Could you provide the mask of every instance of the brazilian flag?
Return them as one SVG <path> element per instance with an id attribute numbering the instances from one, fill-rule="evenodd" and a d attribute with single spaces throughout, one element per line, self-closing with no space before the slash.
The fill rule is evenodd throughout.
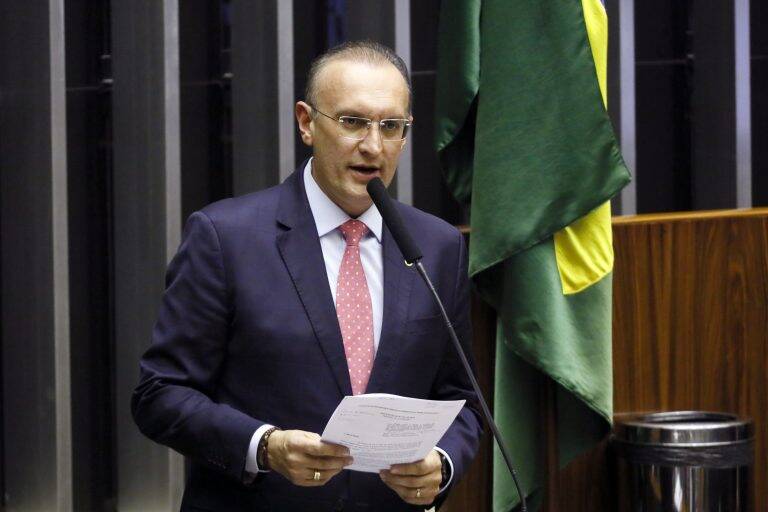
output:
<path id="1" fill-rule="evenodd" d="M 563 466 L 606 435 L 612 420 L 611 300 L 613 259 L 610 200 L 630 179 L 606 111 L 607 17 L 600 0 L 443 0 L 441 5 L 437 92 L 436 145 L 448 184 L 460 201 L 471 204 L 470 274 L 480 293 L 498 312 L 495 394 L 495 415 L 535 509 L 541 497 L 537 490 L 542 482 L 539 403 L 542 374 L 556 384 L 559 460 Z M 495 451 L 493 510 L 509 511 L 520 502 L 499 452 Z"/>

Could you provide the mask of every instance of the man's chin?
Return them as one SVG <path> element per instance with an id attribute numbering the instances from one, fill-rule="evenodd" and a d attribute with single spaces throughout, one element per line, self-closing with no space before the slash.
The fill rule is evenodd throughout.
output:
<path id="1" fill-rule="evenodd" d="M 344 200 L 345 205 L 341 207 L 349 214 L 355 218 L 364 212 L 373 204 L 371 199 L 367 192 L 365 186 L 357 186 L 352 188 L 352 190 L 348 189 L 345 195 Z"/>

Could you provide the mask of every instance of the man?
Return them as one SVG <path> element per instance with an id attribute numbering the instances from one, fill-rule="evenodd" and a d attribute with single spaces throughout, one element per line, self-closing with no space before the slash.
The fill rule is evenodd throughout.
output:
<path id="1" fill-rule="evenodd" d="M 474 395 L 427 289 L 404 259 L 365 190 L 373 176 L 391 183 L 410 122 L 411 90 L 406 66 L 389 48 L 367 41 L 340 45 L 315 60 L 309 73 L 306 99 L 294 107 L 302 140 L 313 149 L 313 157 L 278 187 L 215 203 L 189 217 L 180 250 L 168 268 L 167 286 L 150 348 L 141 361 L 141 379 L 131 403 L 135 420 L 145 435 L 190 457 L 191 471 L 182 506 L 182 510 L 267 511 L 363 510 L 368 511 L 420 510 L 442 500 L 449 486 L 460 478 L 476 453 L 481 428 Z M 424 460 L 394 466 L 380 475 L 341 470 L 352 462 L 347 448 L 320 441 L 319 433 L 344 395 L 382 392 L 436 400 L 467 399 L 467 404 L 434 450 Z M 414 208 L 397 204 L 403 218 L 420 239 L 425 263 L 467 350 L 470 338 L 466 250 L 461 235 L 451 226 Z"/>

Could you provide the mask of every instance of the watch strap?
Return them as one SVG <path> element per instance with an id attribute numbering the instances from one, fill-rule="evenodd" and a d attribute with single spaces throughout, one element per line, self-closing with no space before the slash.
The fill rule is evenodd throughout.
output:
<path id="1" fill-rule="evenodd" d="M 268 457 L 268 447 L 269 437 L 279 428 L 273 427 L 266 431 L 263 435 L 259 443 L 257 451 L 257 460 L 258 466 L 260 471 L 269 471 L 270 469 Z"/>

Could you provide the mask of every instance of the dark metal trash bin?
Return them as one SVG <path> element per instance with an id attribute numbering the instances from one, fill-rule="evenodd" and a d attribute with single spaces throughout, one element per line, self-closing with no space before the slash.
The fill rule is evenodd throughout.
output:
<path id="1" fill-rule="evenodd" d="M 690 411 L 624 415 L 617 417 L 611 442 L 612 447 L 618 459 L 619 479 L 618 496 L 620 512 L 743 512 L 751 510 L 751 490 L 754 428 L 751 420 L 741 420 L 734 414 Z"/>

